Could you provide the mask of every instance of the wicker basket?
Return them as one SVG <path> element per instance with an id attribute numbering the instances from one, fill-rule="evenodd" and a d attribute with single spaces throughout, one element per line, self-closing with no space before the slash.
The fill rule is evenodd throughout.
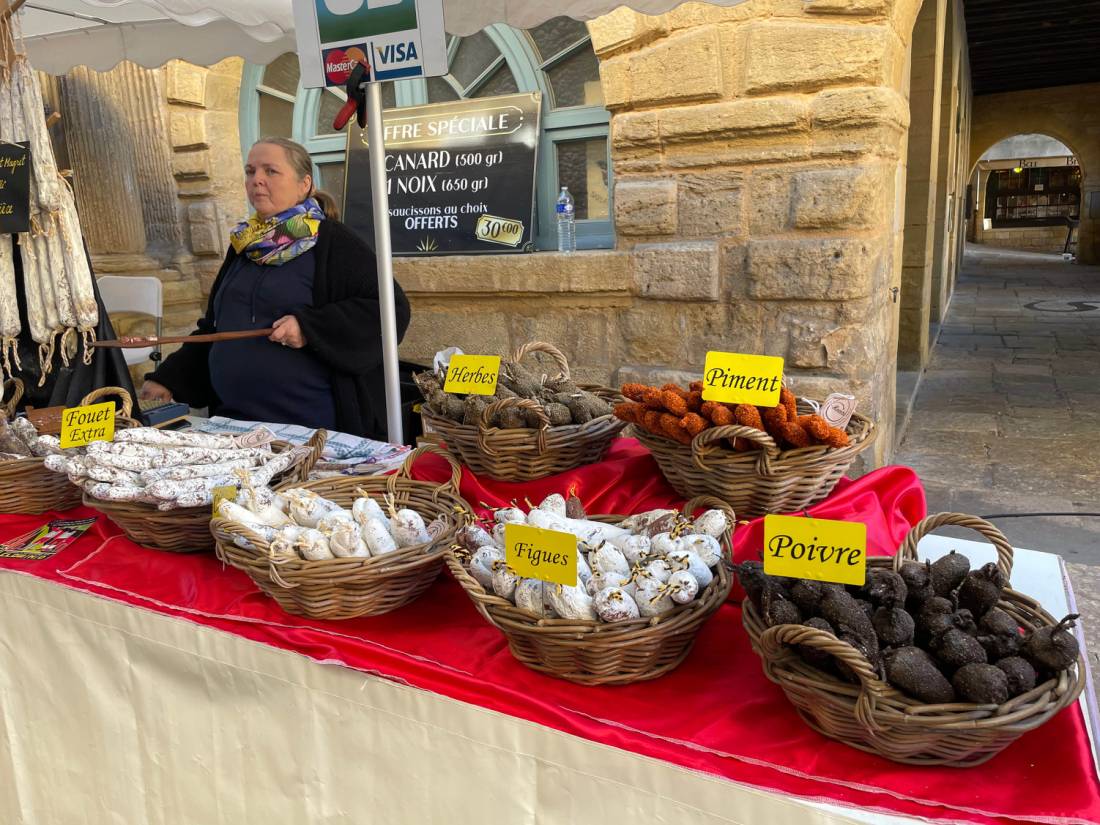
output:
<path id="1" fill-rule="evenodd" d="M 744 519 L 767 514 L 799 511 L 828 496 L 857 456 L 873 442 L 875 434 L 873 422 L 855 413 L 847 427 L 851 445 L 840 449 L 818 446 L 780 451 L 772 437 L 761 430 L 740 426 L 713 427 L 700 433 L 689 447 L 634 426 L 631 432 L 650 451 L 670 485 L 683 497 L 712 495 L 723 500 Z M 734 452 L 723 444 L 713 445 L 735 437 L 745 438 L 760 444 L 760 449 L 747 452 Z M 799 413 L 812 413 L 813 409 L 807 402 L 799 401 Z"/>
<path id="2" fill-rule="evenodd" d="M 1084 686 L 1084 662 L 1001 706 L 963 703 L 926 706 L 881 681 L 861 653 L 828 633 L 801 625 L 783 625 L 767 628 L 749 599 L 743 602 L 743 623 L 769 679 L 781 686 L 804 720 L 819 733 L 896 762 L 922 765 L 973 766 L 987 761 L 1025 733 L 1040 726 L 1078 698 Z M 869 558 L 868 567 L 897 570 L 905 560 L 915 560 L 918 540 L 939 526 L 954 525 L 975 529 L 995 544 L 1002 572 L 1011 574 L 1013 550 L 999 529 L 979 518 L 949 512 L 927 517 L 912 529 L 895 558 Z M 1007 588 L 998 606 L 1027 629 L 1058 624 L 1034 599 Z M 845 682 L 806 663 L 790 646 L 798 644 L 818 648 L 836 657 L 858 675 L 859 685 Z"/>
<path id="3" fill-rule="evenodd" d="M 0 513 L 38 514 L 49 511 L 66 511 L 81 504 L 81 489 L 70 482 L 66 476 L 46 469 L 43 458 L 33 457 L 0 462 Z M 118 396 L 121 402 L 121 411 L 116 417 L 115 425 L 116 429 L 140 426 L 139 422 L 132 418 L 132 400 L 126 390 L 116 387 L 105 387 L 90 393 L 80 402 L 81 406 L 94 403 L 110 396 Z M 23 385 L 19 379 L 13 379 L 14 387 L 12 398 L 6 404 L 4 409 L 12 416 L 23 393 Z"/>
<path id="4" fill-rule="evenodd" d="M 449 550 L 446 558 L 448 567 L 486 619 L 505 634 L 510 650 L 517 660 L 533 670 L 583 685 L 620 685 L 658 678 L 676 668 L 689 654 L 700 626 L 725 602 L 732 586 L 731 568 L 726 560 L 719 564 L 714 580 L 698 598 L 658 617 L 613 623 L 599 621 L 539 618 L 485 589 L 470 575 L 453 550 Z M 684 506 L 686 516 L 703 507 L 715 507 L 725 510 L 729 516 L 731 528 L 723 540 L 724 549 L 732 555 L 732 527 L 735 521 L 734 513 L 722 502 L 708 497 L 698 497 Z M 593 516 L 593 520 L 616 523 L 624 516 Z"/>
<path id="5" fill-rule="evenodd" d="M 276 600 L 286 612 L 317 619 L 336 620 L 383 614 L 401 607 L 419 597 L 439 576 L 445 551 L 454 541 L 462 520 L 456 513 L 470 510 L 459 494 L 460 468 L 447 453 L 431 445 L 413 450 L 398 473 L 383 477 L 338 477 L 309 482 L 302 486 L 350 508 L 362 489 L 376 496 L 393 495 L 396 507 L 411 507 L 429 521 L 441 516 L 447 520 L 447 528 L 427 544 L 408 547 L 383 556 L 368 558 L 342 558 L 314 561 L 269 557 L 267 543 L 247 529 L 223 519 L 214 519 L 209 528 L 217 540 L 216 551 L 220 560 L 247 573 L 264 593 Z M 427 451 L 440 454 L 452 465 L 452 478 L 442 486 L 409 478 L 415 460 Z M 255 549 L 244 549 L 233 542 L 235 537 L 247 539 Z"/>
<path id="6" fill-rule="evenodd" d="M 543 478 L 601 460 L 613 440 L 627 425 L 610 414 L 583 424 L 552 427 L 537 403 L 529 399 L 505 399 L 494 402 L 487 407 L 478 426 L 462 424 L 432 413 L 425 404 L 422 410 L 425 432 L 433 430 L 442 436 L 447 449 L 458 455 L 462 463 L 478 474 L 497 480 L 519 482 Z M 532 411 L 542 423 L 539 429 L 500 429 L 488 425 L 493 415 L 510 406 Z M 530 353 L 545 352 L 555 360 L 561 378 L 570 378 L 569 365 L 563 354 L 551 344 L 533 341 L 513 353 L 512 360 L 518 362 Z M 623 400 L 619 393 L 607 387 L 584 385 L 585 389 L 613 404 Z"/>
<path id="7" fill-rule="evenodd" d="M 215 542 L 209 528 L 211 516 L 211 506 L 192 507 L 161 511 L 155 505 L 142 502 L 119 502 L 99 500 L 84 494 L 82 503 L 103 513 L 115 523 L 131 541 L 149 548 L 181 553 L 201 552 L 214 549 Z M 305 481 L 324 449 L 327 433 L 319 428 L 309 440 L 310 453 L 305 459 L 281 476 L 282 481 Z M 290 445 L 283 442 L 277 442 L 272 446 L 276 449 L 289 449 Z"/>

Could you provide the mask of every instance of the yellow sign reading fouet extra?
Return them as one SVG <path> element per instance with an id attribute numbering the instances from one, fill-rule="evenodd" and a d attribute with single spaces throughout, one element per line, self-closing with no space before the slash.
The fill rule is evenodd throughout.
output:
<path id="1" fill-rule="evenodd" d="M 549 530 L 518 524 L 506 524 L 505 529 L 506 562 L 521 578 L 533 578 L 552 583 L 571 586 L 577 584 L 577 537 L 573 534 Z"/>
<path id="2" fill-rule="evenodd" d="M 451 355 L 444 387 L 444 392 L 462 394 L 493 395 L 496 390 L 501 358 L 497 356 Z"/>
<path id="3" fill-rule="evenodd" d="M 846 584 L 863 585 L 866 577 L 866 525 L 862 523 L 777 515 L 766 515 L 764 526 L 765 537 L 764 568 L 765 574 Z"/>
<path id="4" fill-rule="evenodd" d="M 734 404 L 749 404 L 770 407 L 778 405 L 782 383 L 784 360 L 780 357 L 741 354 L 712 351 L 706 355 L 704 378 L 703 400 Z"/>
<path id="5" fill-rule="evenodd" d="M 60 446 L 64 448 L 81 447 L 95 441 L 113 441 L 115 426 L 115 404 L 111 401 L 103 403 L 65 409 L 62 414 L 62 427 L 60 437 Z"/>

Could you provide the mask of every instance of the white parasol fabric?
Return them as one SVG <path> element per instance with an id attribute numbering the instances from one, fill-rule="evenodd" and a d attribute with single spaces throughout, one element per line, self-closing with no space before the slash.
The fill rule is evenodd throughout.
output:
<path id="1" fill-rule="evenodd" d="M 106 70 L 125 59 L 146 67 L 155 67 L 175 58 L 206 66 L 230 56 L 240 56 L 253 63 L 266 64 L 283 53 L 296 50 L 291 0 L 72 0 L 28 0 L 19 13 L 29 59 L 37 69 L 59 75 L 80 64 L 98 70 Z M 499 22 L 519 28 L 532 28 L 553 17 L 566 16 L 584 20 L 595 18 L 623 5 L 622 0 L 445 0 L 446 28 L 454 34 L 467 35 Z M 664 13 L 685 0 L 627 0 L 625 5 L 647 14 Z M 714 5 L 733 6 L 744 0 L 708 0 Z"/>

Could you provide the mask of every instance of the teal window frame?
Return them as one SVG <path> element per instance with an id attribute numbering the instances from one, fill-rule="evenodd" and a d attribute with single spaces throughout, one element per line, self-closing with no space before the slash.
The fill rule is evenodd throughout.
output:
<path id="1" fill-rule="evenodd" d="M 576 222 L 577 249 L 614 249 L 613 202 L 614 184 L 610 153 L 609 112 L 602 106 L 552 108 L 553 96 L 547 72 L 552 66 L 590 45 L 590 39 L 583 38 L 543 62 L 525 33 L 503 25 L 493 25 L 483 30 L 500 52 L 500 57 L 492 62 L 475 80 L 463 89 L 450 75 L 445 78 L 459 96 L 466 97 L 475 92 L 506 61 L 520 93 L 541 92 L 543 102 L 541 130 L 536 172 L 535 247 L 541 251 L 556 250 L 557 244 L 555 206 L 560 187 L 556 154 L 558 143 L 602 137 L 608 146 L 607 166 L 609 213 L 606 219 L 583 219 Z M 322 94 L 333 93 L 322 89 L 304 89 L 300 84 L 295 96 L 291 138 L 304 146 L 313 158 L 315 175 L 319 186 L 325 186 L 323 164 L 345 160 L 346 134 L 316 135 L 314 131 Z M 242 73 L 239 120 L 242 147 L 249 147 L 259 138 L 260 94 L 274 94 L 288 100 L 290 96 L 261 86 L 265 66 L 246 64 Z M 394 82 L 395 101 L 399 107 L 428 104 L 427 82 L 422 78 Z M 453 36 L 447 44 L 452 61 L 461 39 Z M 343 91 L 336 90 L 337 97 L 344 98 Z"/>

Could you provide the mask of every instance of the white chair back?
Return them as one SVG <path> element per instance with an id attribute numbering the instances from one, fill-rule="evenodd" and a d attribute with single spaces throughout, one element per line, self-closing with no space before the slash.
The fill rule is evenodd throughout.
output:
<path id="1" fill-rule="evenodd" d="M 141 313 L 152 316 L 155 320 L 155 334 L 160 335 L 163 311 L 163 286 L 159 278 L 142 276 L 117 276 L 105 275 L 97 278 L 97 282 L 104 305 L 109 315 L 127 312 Z M 159 347 L 146 347 L 122 350 L 128 366 L 146 361 L 154 351 L 159 351 Z"/>

